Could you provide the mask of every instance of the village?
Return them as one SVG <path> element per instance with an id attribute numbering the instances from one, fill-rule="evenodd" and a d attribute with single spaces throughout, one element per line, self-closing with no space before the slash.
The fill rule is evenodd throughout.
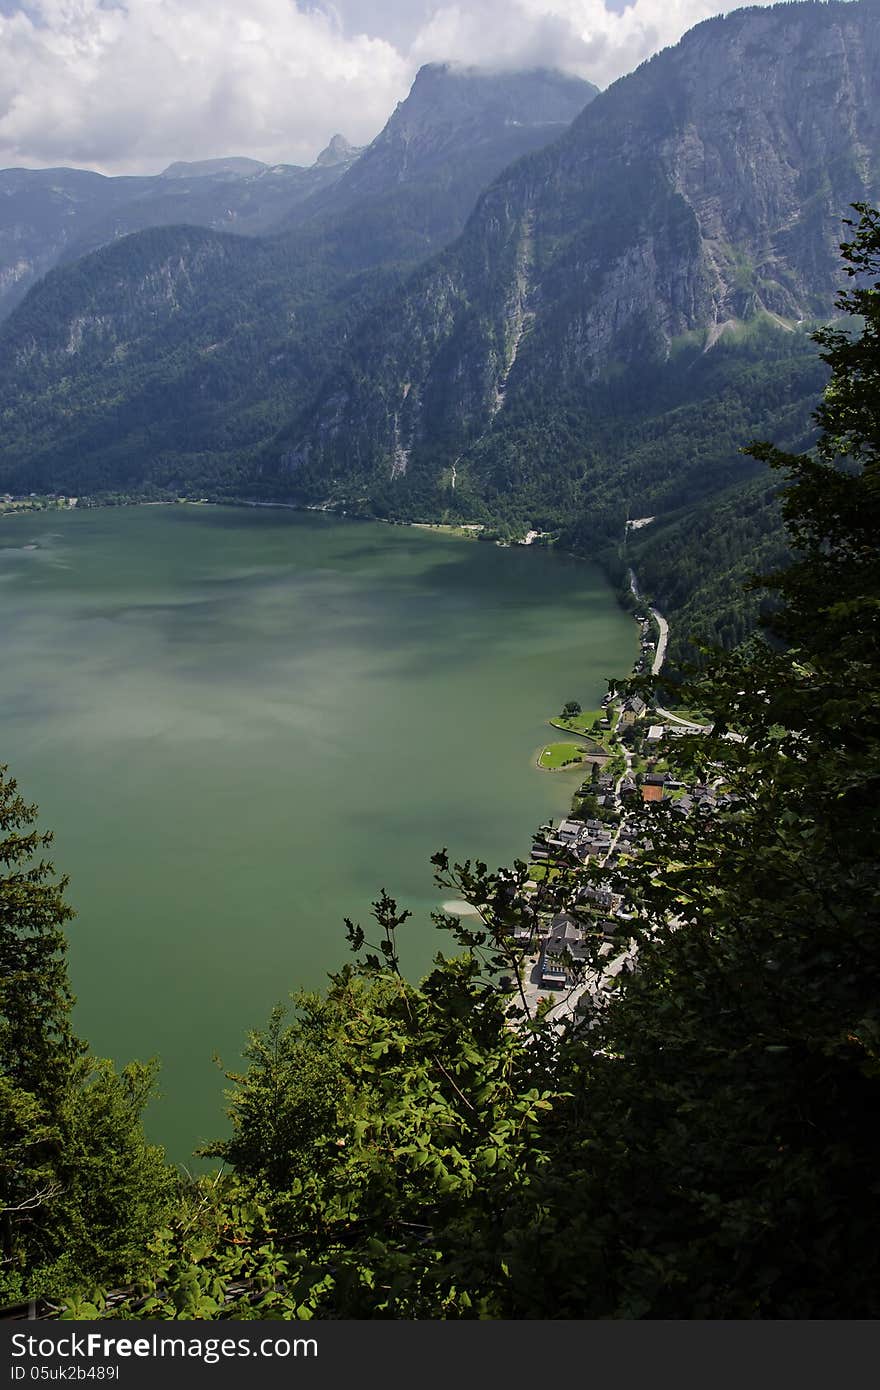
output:
<path id="1" fill-rule="evenodd" d="M 560 1026 L 573 1021 L 588 1026 L 615 987 L 616 976 L 636 965 L 636 942 L 627 928 L 634 914 L 621 885 L 629 858 L 650 844 L 650 824 L 645 815 L 646 806 L 662 806 L 673 815 L 710 814 L 733 800 L 717 779 L 711 782 L 684 782 L 675 769 L 675 741 L 682 736 L 708 733 L 710 726 L 611 688 L 598 710 L 584 711 L 572 700 L 550 722 L 555 729 L 576 736 L 578 743 L 548 744 L 539 755 L 538 765 L 554 772 L 570 771 L 578 764 L 591 773 L 577 788 L 568 817 L 540 826 L 533 837 L 526 890 L 534 897 L 542 880 L 567 872 L 584 880 L 568 909 L 554 913 L 538 911 L 514 933 L 514 945 L 521 951 L 520 988 L 513 1004 L 525 1002 L 531 1013 L 539 1010 Z M 669 632 L 659 612 L 640 609 L 634 615 L 640 626 L 640 646 L 633 674 L 658 673 L 664 654 L 657 639 Z"/>

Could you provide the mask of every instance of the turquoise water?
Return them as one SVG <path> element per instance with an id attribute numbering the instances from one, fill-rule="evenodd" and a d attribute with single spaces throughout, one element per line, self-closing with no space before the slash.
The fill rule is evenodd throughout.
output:
<path id="1" fill-rule="evenodd" d="M 430 532 L 274 510 L 169 505 L 0 518 L 0 754 L 56 836 L 54 856 L 78 915 L 69 930 L 78 1028 L 97 1052 L 117 1058 L 160 1056 L 162 1096 L 148 1113 L 149 1132 L 184 1162 L 195 1145 L 223 1131 L 222 1078 L 211 1054 L 235 1068 L 246 1029 L 262 1025 L 271 1006 L 299 986 L 320 987 L 347 956 L 342 918 L 368 919 L 370 903 L 384 886 L 415 914 L 405 929 L 404 965 L 412 974 L 424 970 L 441 941 L 428 916 L 444 897 L 433 885 L 429 856 L 440 847 L 496 865 L 527 854 L 534 826 L 566 809 L 577 774 L 547 774 L 535 768 L 535 753 L 552 735 L 544 720 L 571 697 L 589 707 L 604 693 L 606 677 L 627 672 L 635 655 L 636 629 L 592 567 L 533 548 L 503 549 Z"/>

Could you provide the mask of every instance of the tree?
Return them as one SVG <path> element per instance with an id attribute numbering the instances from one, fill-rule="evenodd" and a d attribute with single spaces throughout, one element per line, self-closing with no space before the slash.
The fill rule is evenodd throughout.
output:
<path id="1" fill-rule="evenodd" d="M 274 1171 L 261 1159 L 259 1125 L 239 1125 L 253 1137 L 213 1208 L 196 1223 L 188 1214 L 156 1247 L 156 1285 L 145 1315 L 174 1317 L 182 1307 L 247 1316 L 791 1318 L 880 1316 L 880 931 L 880 667 L 877 660 L 880 283 L 860 284 L 841 306 L 859 305 L 861 335 L 822 334 L 832 376 L 819 417 L 817 456 L 784 456 L 765 444 L 754 450 L 788 475 L 784 504 L 795 560 L 771 582 L 780 599 L 772 643 L 757 639 L 726 657 L 715 652 L 683 689 L 689 706 L 707 711 L 711 732 L 676 740 L 676 760 L 687 777 L 719 779 L 725 795 L 715 809 L 681 816 L 661 803 L 640 807 L 645 847 L 611 878 L 633 909 L 622 929 L 638 943 L 637 969 L 622 969 L 584 1023 L 555 1026 L 544 1008 L 533 1009 L 521 981 L 539 919 L 564 909 L 585 922 L 584 881 L 609 871 L 566 869 L 528 896 L 524 863 L 490 874 L 482 862 L 451 865 L 445 850 L 434 857 L 438 886 L 476 909 L 473 919 L 436 914 L 458 948 L 415 986 L 399 970 L 397 937 L 408 916 L 385 893 L 373 906 L 379 941 L 348 923 L 357 962 L 333 977 L 317 1032 L 295 1028 L 292 1042 L 332 1056 L 343 1083 L 316 1133 L 302 1095 L 279 1133 L 270 1125 L 266 1157 L 286 1159 Z M 233 1099 L 233 1123 L 280 1073 L 263 1040 Z M 847 265 L 863 277 L 880 266 L 878 215 L 862 207 Z M 588 965 L 602 961 L 599 939 L 587 938 Z"/>
<path id="2" fill-rule="evenodd" d="M 0 1129 L 4 1141 L 0 1150 L 0 1204 L 4 1220 L 4 1256 L 9 1263 L 26 1232 L 38 1224 L 40 1209 L 58 1190 L 53 1163 L 61 1140 L 59 1124 L 61 1106 L 83 1048 L 73 1035 L 70 1018 L 72 999 L 66 972 L 64 924 L 74 915 L 64 900 L 65 879 L 55 880 L 53 864 L 41 856 L 53 837 L 33 829 L 36 808 L 25 802 L 5 766 L 0 767 L 0 1045 Z"/>
<path id="3" fill-rule="evenodd" d="M 577 701 L 572 700 L 565 703 L 561 713 L 561 718 L 568 720 L 573 719 L 580 715 L 582 711 L 581 706 Z"/>
<path id="4" fill-rule="evenodd" d="M 266 1182 L 279 1191 L 302 1175 L 303 1164 L 311 1161 L 315 1144 L 323 1136 L 336 1137 L 345 1091 L 341 1061 L 329 1024 L 334 1015 L 330 1004 L 315 993 L 301 993 L 295 997 L 296 1014 L 293 1022 L 285 1026 L 286 1010 L 279 1005 L 273 1010 L 266 1030 L 251 1032 L 243 1055 L 249 1064 L 247 1071 L 226 1073 L 234 1088 L 227 1093 L 234 1137 L 204 1147 L 202 1155 L 222 1158 L 241 1174 Z"/>
<path id="5" fill-rule="evenodd" d="M 752 450 L 788 475 L 784 504 L 795 561 L 771 582 L 781 601 L 773 645 L 757 639 L 727 658 L 717 654 L 683 691 L 689 705 L 708 711 L 712 732 L 676 742 L 684 775 L 721 777 L 730 799 L 713 813 L 680 817 L 660 805 L 640 810 L 651 847 L 618 871 L 615 885 L 633 905 L 639 969 L 622 975 L 585 1037 L 574 1028 L 560 1034 L 523 1010 L 519 1035 L 506 1028 L 491 985 L 513 931 L 536 907 L 523 899 L 517 877 L 439 861 L 440 880 L 481 912 L 477 928 L 453 927 L 465 956 L 438 964 L 417 991 L 398 982 L 398 1004 L 358 1003 L 354 1028 L 364 1045 L 351 1079 L 371 1070 L 359 1132 L 388 1167 L 381 1198 L 359 1206 L 347 1255 L 359 1270 L 361 1315 L 374 1310 L 363 1270 L 393 1295 L 396 1315 L 440 1316 L 875 1317 L 880 1313 L 880 1207 L 877 1184 L 880 1042 L 878 671 L 877 468 L 880 287 L 860 285 L 840 306 L 863 317 L 862 336 L 821 335 L 832 377 L 817 419 L 822 432 L 816 456 L 784 456 L 764 445 Z M 863 209 L 845 254 L 851 270 L 872 273 L 880 258 L 877 215 Z M 370 1158 L 349 1145 L 322 1178 L 340 1195 Z M 544 906 L 577 911 L 583 876 L 563 874 L 545 889 Z M 524 1088 L 542 1102 L 511 1148 Z M 492 1133 L 494 1158 L 463 1145 L 459 1136 Z M 321 1295 L 317 1308 L 338 1309 L 339 1290 Z M 487 1078 L 508 1078 L 503 1103 Z M 369 967 L 385 978 L 389 956 Z"/>
<path id="6" fill-rule="evenodd" d="M 126 1274 L 143 1266 L 147 1241 L 163 1209 L 173 1180 L 159 1152 L 145 1141 L 139 1119 L 153 1086 L 154 1067 L 130 1066 L 118 1076 L 110 1063 L 93 1059 L 71 1026 L 73 999 L 67 974 L 65 925 L 75 915 L 65 900 L 66 878 L 56 879 L 53 864 L 43 856 L 54 837 L 35 828 L 36 808 L 24 801 L 6 767 L 0 767 L 0 1204 L 3 1220 L 0 1301 L 46 1292 L 57 1297 L 85 1281 Z"/>
<path id="7" fill-rule="evenodd" d="M 679 741 L 676 760 L 695 777 L 721 776 L 732 798 L 720 813 L 682 818 L 654 806 L 643 811 L 653 849 L 630 864 L 617 883 L 638 908 L 639 969 L 625 983 L 593 1037 L 600 1049 L 588 1060 L 571 1048 L 571 1103 L 557 1114 L 580 1163 L 557 1163 L 543 1200 L 550 1211 L 567 1195 L 579 1212 L 556 1271 L 542 1263 L 545 1285 L 563 1310 L 658 1316 L 877 1316 L 879 1210 L 876 1176 L 880 1071 L 880 873 L 877 866 L 880 705 L 877 617 L 880 599 L 878 463 L 880 459 L 880 230 L 876 211 L 859 206 L 854 238 L 841 249 L 858 287 L 838 301 L 843 312 L 862 316 L 858 337 L 833 328 L 817 335 L 832 376 L 816 418 L 821 431 L 815 455 L 791 456 L 761 444 L 749 450 L 787 475 L 783 506 L 795 558 L 768 582 L 782 603 L 771 619 L 775 644 L 756 640 L 726 658 L 713 654 L 707 672 L 684 687 L 686 703 L 710 712 L 712 735 Z"/>

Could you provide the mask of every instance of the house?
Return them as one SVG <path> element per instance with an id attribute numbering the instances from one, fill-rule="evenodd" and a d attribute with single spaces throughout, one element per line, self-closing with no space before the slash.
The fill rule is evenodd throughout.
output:
<path id="1" fill-rule="evenodd" d="M 587 837 L 588 833 L 583 822 L 564 818 L 553 833 L 547 837 L 547 845 L 557 849 L 576 849 L 581 842 Z"/>
<path id="2" fill-rule="evenodd" d="M 647 739 L 650 742 L 658 742 L 664 737 L 665 729 L 664 725 L 651 725 L 648 730 Z"/>
<path id="3" fill-rule="evenodd" d="M 608 884 L 590 883 L 584 889 L 581 895 L 581 899 L 605 912 L 615 912 L 621 901 L 620 895 L 614 892 Z"/>
<path id="4" fill-rule="evenodd" d="M 635 695 L 628 698 L 624 704 L 622 709 L 620 722 L 625 727 L 632 725 L 645 714 L 647 707 L 645 702 L 639 696 Z"/>
<path id="5" fill-rule="evenodd" d="M 601 855 L 607 852 L 612 842 L 612 833 L 604 827 L 600 832 L 589 832 L 587 837 L 581 843 L 580 848 L 585 849 L 592 855 Z"/>
<path id="6" fill-rule="evenodd" d="M 543 987 L 565 986 L 574 979 L 578 966 L 588 959 L 589 952 L 584 929 L 571 914 L 563 912 L 558 914 L 552 921 L 550 931 L 544 944 L 541 962 L 541 983 Z"/>
<path id="7" fill-rule="evenodd" d="M 562 819 L 555 833 L 555 837 L 559 839 L 566 840 L 577 841 L 581 836 L 585 827 L 583 822 L 570 819 Z"/>

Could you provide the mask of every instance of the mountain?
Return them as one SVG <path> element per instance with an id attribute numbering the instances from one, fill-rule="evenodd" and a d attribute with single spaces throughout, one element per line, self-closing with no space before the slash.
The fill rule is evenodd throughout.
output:
<path id="1" fill-rule="evenodd" d="M 420 259 L 457 237 L 482 190 L 506 165 L 556 140 L 599 91 L 592 83 L 546 68 L 495 74 L 475 67 L 436 63 L 422 66 L 406 99 L 398 105 L 381 132 L 334 184 L 290 211 L 286 224 L 312 228 L 315 233 L 332 240 L 343 260 L 360 264 L 393 258 Z"/>
<path id="2" fill-rule="evenodd" d="M 0 390 L 4 404 L 0 475 L 12 490 L 129 491 L 152 481 L 173 489 L 243 485 L 247 462 L 312 395 L 368 308 L 384 299 L 403 271 L 459 233 L 482 187 L 511 157 L 553 137 L 595 93 L 595 87 L 559 73 L 491 74 L 442 67 L 421 70 L 411 91 L 372 146 L 360 154 L 336 136 L 313 168 L 328 182 L 297 209 L 298 226 L 288 206 L 285 229 L 270 237 L 240 238 L 175 225 L 118 238 L 123 213 L 113 207 L 100 225 L 102 238 L 113 243 L 53 271 L 35 286 L 0 330 Z M 265 211 L 267 179 L 289 180 L 292 171 L 266 169 L 240 174 L 226 162 L 212 174 L 175 165 L 122 211 L 208 222 L 192 211 L 221 204 Z"/>
<path id="3" fill-rule="evenodd" d="M 420 68 L 407 99 L 398 105 L 383 130 L 319 206 L 340 207 L 372 197 L 386 197 L 396 186 L 429 183 L 460 199 L 462 182 L 476 186 L 472 199 L 505 164 L 559 137 L 599 91 L 589 82 L 551 70 L 496 73 L 473 67 L 434 63 Z"/>
<path id="4" fill-rule="evenodd" d="M 160 176 L 164 179 L 202 177 L 237 178 L 264 173 L 270 167 L 259 161 L 244 157 L 209 158 L 201 161 L 175 161 L 164 170 Z"/>
<path id="5" fill-rule="evenodd" d="M 751 478 L 756 467 L 739 449 L 758 433 L 794 447 L 810 441 L 810 410 L 825 380 L 808 335 L 815 322 L 833 316 L 843 221 L 852 202 L 875 199 L 880 185 L 880 8 L 874 0 L 857 3 L 798 3 L 746 10 L 706 22 L 594 99 L 557 143 L 511 166 L 485 192 L 459 241 L 419 269 L 392 301 L 378 307 L 312 405 L 289 425 L 261 465 L 262 487 L 274 494 L 402 516 L 457 516 L 564 530 L 566 539 L 594 551 L 623 540 L 625 518 L 680 512 Z"/>
<path id="6" fill-rule="evenodd" d="M 89 171 L 65 168 L 46 170 L 13 169 L 0 171 L 0 318 L 8 314 L 42 275 L 64 260 L 71 260 L 129 233 L 151 227 L 187 223 L 248 234 L 261 233 L 281 222 L 298 206 L 339 179 L 360 152 L 349 146 L 337 146 L 336 158 L 319 158 L 310 169 L 287 165 L 267 166 L 253 159 L 233 158 L 171 164 L 161 175 L 146 177 L 106 177 Z"/>
<path id="7" fill-rule="evenodd" d="M 0 170 L 0 318 L 8 314 L 37 280 L 59 262 L 73 260 L 121 236 L 151 227 L 190 224 L 255 236 L 311 220 L 336 225 L 343 211 L 358 208 L 367 221 L 403 215 L 411 224 L 421 254 L 457 234 L 483 186 L 511 160 L 548 142 L 563 130 L 598 90 L 588 82 L 547 70 L 499 75 L 445 65 L 429 65 L 418 72 L 411 92 L 376 139 L 364 152 L 337 133 L 309 168 L 234 157 L 173 163 L 158 176 L 108 178 L 86 170 Z M 341 179 L 345 183 L 336 199 L 328 195 Z M 422 190 L 417 210 L 412 207 L 414 188 Z M 403 200 L 395 196 L 403 186 L 409 191 Z"/>
<path id="8" fill-rule="evenodd" d="M 505 530 L 554 530 L 566 546 L 600 557 L 621 585 L 632 557 L 668 609 L 704 621 L 716 598 L 725 611 L 720 635 L 733 641 L 754 615 L 729 597 L 748 556 L 773 557 L 779 548 L 778 517 L 740 448 L 757 435 L 795 449 L 811 443 L 811 411 L 826 379 L 809 332 L 834 313 L 842 222 L 852 202 L 876 199 L 880 180 L 880 9 L 877 0 L 751 8 L 706 22 L 589 102 L 558 138 L 496 169 L 478 199 L 477 183 L 516 140 L 544 140 L 585 91 L 551 74 L 487 75 L 443 64 L 424 68 L 378 138 L 334 182 L 287 215 L 286 231 L 271 238 L 195 243 L 186 228 L 133 238 L 46 277 L 0 332 L 0 388 L 5 403 L 0 485 L 90 492 L 159 487 L 290 500 L 400 518 L 467 519 Z M 729 532 L 740 538 L 723 583 L 708 573 Z M 674 556 L 694 528 L 708 544 L 690 546 L 681 584 Z M 626 530 L 632 518 L 656 518 L 634 534 Z"/>
<path id="9" fill-rule="evenodd" d="M 522 410 L 548 415 L 544 402 L 580 393 L 585 410 L 603 413 L 622 394 L 633 417 L 648 401 L 628 395 L 634 382 L 675 393 L 674 378 L 704 374 L 701 357 L 783 335 L 795 346 L 808 322 L 831 313 L 838 280 L 836 247 L 849 203 L 875 194 L 880 172 L 880 12 L 876 4 L 786 4 L 710 20 L 598 97 L 557 144 L 511 167 L 485 194 L 458 244 L 417 272 L 400 297 L 364 328 L 342 373 L 335 374 L 313 412 L 289 431 L 289 447 L 279 453 L 279 477 L 332 494 L 336 488 L 417 474 L 451 488 L 450 466 L 477 485 L 503 491 L 518 478 L 497 476 Z M 633 491 L 642 486 L 643 467 L 632 480 Z"/>
<path id="10" fill-rule="evenodd" d="M 361 153 L 361 149 L 352 146 L 342 134 L 336 133 L 331 138 L 327 146 L 320 152 L 315 161 L 315 165 L 319 167 L 332 167 L 342 164 L 348 164 Z"/>

